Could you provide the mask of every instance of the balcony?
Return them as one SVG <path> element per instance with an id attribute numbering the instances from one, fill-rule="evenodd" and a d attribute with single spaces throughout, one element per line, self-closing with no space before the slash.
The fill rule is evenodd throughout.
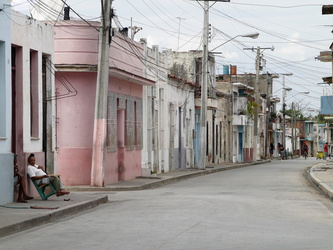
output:
<path id="1" fill-rule="evenodd" d="M 249 122 L 248 116 L 246 115 L 233 115 L 233 125 L 238 126 L 242 126 L 249 125 L 248 120 Z"/>

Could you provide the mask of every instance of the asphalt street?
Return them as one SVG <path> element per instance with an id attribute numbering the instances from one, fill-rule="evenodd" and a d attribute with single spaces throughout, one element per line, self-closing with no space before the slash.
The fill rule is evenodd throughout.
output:
<path id="1" fill-rule="evenodd" d="M 1 238 L 0 249 L 146 249 L 281 249 L 333 249 L 333 203 L 312 186 L 306 178 L 304 170 L 317 162 L 313 159 L 299 159 L 279 161 L 207 175 L 189 179 L 151 190 L 103 193 L 109 195 L 109 202 L 86 212 L 22 232 Z"/>

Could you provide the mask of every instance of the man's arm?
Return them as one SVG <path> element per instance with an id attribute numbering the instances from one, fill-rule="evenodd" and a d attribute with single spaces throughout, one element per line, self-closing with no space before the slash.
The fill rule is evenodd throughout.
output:
<path id="1" fill-rule="evenodd" d="M 48 177 L 48 175 L 43 175 L 45 176 L 37 176 L 29 177 L 33 180 L 35 180 L 42 179 Z"/>
<path id="2" fill-rule="evenodd" d="M 43 166 L 38 165 L 38 169 L 40 169 L 45 172 L 45 170 Z"/>

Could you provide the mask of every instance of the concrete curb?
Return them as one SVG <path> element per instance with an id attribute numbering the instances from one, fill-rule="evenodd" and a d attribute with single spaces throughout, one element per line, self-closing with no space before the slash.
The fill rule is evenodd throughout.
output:
<path id="1" fill-rule="evenodd" d="M 18 223 L 1 228 L 0 229 L 0 238 L 15 233 L 36 227 L 50 222 L 55 221 L 68 216 L 76 214 L 95 207 L 101 204 L 108 202 L 108 196 L 100 197 L 86 201 L 81 202 L 62 208 L 54 210 L 50 210 L 50 212 L 44 215 L 39 215 Z"/>
<path id="2" fill-rule="evenodd" d="M 323 182 L 318 178 L 315 176 L 314 172 L 314 168 L 315 168 L 320 165 L 322 165 L 322 163 L 318 164 L 317 164 L 311 167 L 309 171 L 309 176 L 312 182 L 324 193 L 330 198 L 333 199 L 333 191 L 328 185 Z"/>
<path id="3" fill-rule="evenodd" d="M 229 170 L 257 165 L 267 163 L 272 161 L 270 160 L 264 160 L 262 161 L 252 162 L 233 165 L 224 167 L 216 168 L 210 168 L 208 167 L 204 170 L 192 173 L 188 173 L 181 175 L 164 179 L 155 179 L 157 180 L 152 182 L 136 186 L 128 186 L 123 187 L 119 186 L 109 187 L 94 187 L 90 186 L 82 187 L 69 187 L 69 191 L 91 191 L 95 192 L 100 191 L 134 191 L 152 189 L 160 187 L 166 185 L 178 182 L 182 180 L 196 177 L 215 173 Z"/>

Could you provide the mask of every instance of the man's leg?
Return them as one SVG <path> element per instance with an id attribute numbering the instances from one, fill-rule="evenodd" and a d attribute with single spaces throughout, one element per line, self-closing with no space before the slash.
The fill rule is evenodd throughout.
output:
<path id="1" fill-rule="evenodd" d="M 57 192 L 57 194 L 58 196 L 66 194 L 67 194 L 71 193 L 65 190 L 64 189 L 61 181 L 59 177 L 55 176 L 50 176 L 49 179 L 52 184 L 55 188 Z"/>
<path id="2" fill-rule="evenodd" d="M 49 179 L 52 184 L 56 190 L 58 193 L 58 191 L 60 192 L 62 188 L 62 186 L 60 180 L 56 177 L 52 177 L 54 176 L 50 177 L 49 178 Z"/>
<path id="3" fill-rule="evenodd" d="M 22 202 L 23 200 L 23 192 L 21 183 L 19 181 L 18 188 L 19 186 L 18 191 L 18 195 L 17 200 L 18 202 Z"/>

